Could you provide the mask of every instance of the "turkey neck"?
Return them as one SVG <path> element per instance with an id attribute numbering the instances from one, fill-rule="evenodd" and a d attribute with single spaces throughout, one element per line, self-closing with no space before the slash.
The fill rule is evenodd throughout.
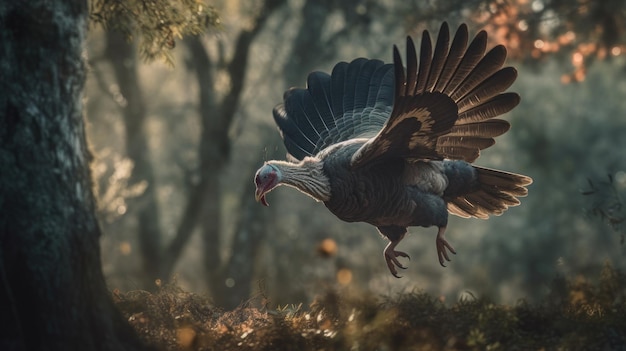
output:
<path id="1" fill-rule="evenodd" d="M 298 163 L 293 163 L 282 161 L 274 161 L 268 162 L 275 166 L 281 171 L 282 175 L 281 183 L 295 188 L 319 201 L 326 201 L 330 200 L 331 192 L 330 182 L 323 170 L 323 162 L 318 159 L 307 156 L 304 160 Z"/>

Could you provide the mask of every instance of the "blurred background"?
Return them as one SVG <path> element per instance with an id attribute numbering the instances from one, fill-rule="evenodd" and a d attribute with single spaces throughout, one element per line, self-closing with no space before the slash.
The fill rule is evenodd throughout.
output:
<path id="1" fill-rule="evenodd" d="M 103 228 L 102 253 L 104 272 L 111 290 L 157 289 L 157 279 L 211 297 L 217 305 L 229 308 L 245 303 L 272 307 L 310 302 L 315 295 L 330 287 L 345 286 L 386 296 L 419 289 L 451 303 L 466 295 L 485 296 L 506 304 L 522 299 L 535 300 L 546 295 L 555 276 L 596 277 L 605 262 L 624 270 L 623 220 L 626 216 L 622 201 L 626 187 L 626 74 L 626 5 L 623 1 L 547 0 L 398 1 L 386 0 L 336 1 L 327 0 L 210 1 L 219 17 L 218 24 L 199 37 L 174 38 L 170 59 L 146 62 L 134 42 L 128 42 L 121 34 L 93 26 L 88 42 L 89 72 L 86 90 L 88 133 L 95 159 L 92 166 L 99 198 L 99 214 Z M 508 65 L 516 66 L 520 76 L 510 90 L 522 95 L 520 106 L 504 116 L 513 127 L 477 160 L 477 164 L 529 175 L 535 180 L 522 204 L 486 221 L 451 217 L 447 237 L 458 253 L 444 269 L 439 265 L 435 248 L 436 228 L 413 228 L 398 247 L 412 256 L 401 280 L 390 275 L 381 255 L 386 242 L 371 225 L 342 223 L 321 204 L 290 188 L 282 187 L 269 194 L 267 209 L 254 201 L 253 175 L 266 159 L 283 159 L 286 153 L 270 113 L 288 87 L 305 87 L 307 73 L 314 70 L 330 72 L 335 63 L 361 57 L 391 61 L 392 44 L 404 49 L 406 34 L 419 41 L 425 28 L 435 37 L 442 21 L 448 21 L 453 32 L 460 23 L 468 23 L 471 37 L 484 28 L 488 33 L 492 46 L 503 43 L 509 51 Z"/>

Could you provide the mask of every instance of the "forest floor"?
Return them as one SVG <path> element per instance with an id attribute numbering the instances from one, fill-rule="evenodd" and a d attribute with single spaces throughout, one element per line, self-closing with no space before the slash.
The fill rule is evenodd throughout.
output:
<path id="1" fill-rule="evenodd" d="M 626 350 L 626 275 L 607 265 L 593 281 L 580 278 L 572 280 L 557 277 L 553 282 L 551 292 L 542 302 L 533 304 L 521 301 L 515 305 L 500 305 L 481 298 L 469 298 L 448 306 L 430 295 L 418 292 L 389 297 L 379 297 L 360 294 L 356 295 L 344 290 L 329 291 L 315 300 L 309 307 L 290 306 L 273 310 L 244 306 L 228 311 L 217 309 L 206 297 L 183 291 L 175 286 L 161 286 L 157 292 L 136 291 L 125 293 L 114 291 L 113 295 L 118 307 L 145 341 L 161 350 L 440 350 Z"/>

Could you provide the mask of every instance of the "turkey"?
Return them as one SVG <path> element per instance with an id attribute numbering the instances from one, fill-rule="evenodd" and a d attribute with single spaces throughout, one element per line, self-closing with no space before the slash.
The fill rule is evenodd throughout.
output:
<path id="1" fill-rule="evenodd" d="M 419 59 L 411 36 L 406 39 L 406 70 L 397 47 L 393 46 L 393 64 L 384 64 L 381 60 L 358 58 L 349 63 L 339 62 L 330 73 L 314 72 L 308 75 L 306 90 L 293 88 L 284 93 L 284 102 L 274 108 L 273 115 L 288 152 L 287 161 L 273 160 L 265 162 L 255 175 L 256 200 L 267 206 L 266 194 L 280 185 L 291 186 L 325 205 L 339 219 L 349 222 L 366 222 L 376 227 L 389 241 L 383 252 L 385 261 L 392 276 L 399 277 L 397 268 L 406 268 L 397 258 L 410 256 L 396 248 L 410 226 L 437 227 L 436 248 L 440 265 L 450 260 L 448 252 L 457 254 L 445 237 L 449 213 L 466 218 L 473 217 L 485 219 L 490 215 L 500 215 L 510 206 L 517 206 L 533 180 L 527 176 L 472 165 L 482 150 L 495 144 L 494 138 L 506 132 L 511 125 L 505 120 L 494 118 L 513 109 L 520 101 L 518 93 L 504 92 L 516 80 L 517 72 L 513 67 L 502 68 L 507 53 L 504 46 L 498 45 L 487 52 L 487 33 L 480 31 L 469 44 L 467 25 L 460 25 L 451 42 L 448 24 L 442 23 L 434 49 L 428 31 L 423 31 Z"/>

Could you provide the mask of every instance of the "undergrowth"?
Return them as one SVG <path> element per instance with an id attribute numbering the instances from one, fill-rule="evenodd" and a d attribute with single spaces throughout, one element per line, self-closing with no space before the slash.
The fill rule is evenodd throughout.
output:
<path id="1" fill-rule="evenodd" d="M 540 303 L 532 304 L 522 301 L 513 306 L 496 304 L 484 298 L 465 298 L 448 307 L 436 298 L 420 292 L 406 293 L 391 297 L 379 297 L 347 290 L 331 290 L 320 296 L 307 308 L 300 306 L 287 306 L 273 310 L 243 306 L 231 311 L 224 311 L 212 306 L 209 299 L 184 291 L 173 285 L 162 286 L 157 293 L 138 291 L 126 293 L 113 292 L 118 307 L 143 339 L 148 343 L 165 350 L 471 350 L 626 350 L 626 276 L 607 264 L 593 281 L 581 278 L 567 279 L 559 277 L 554 280 L 550 294 Z"/>

